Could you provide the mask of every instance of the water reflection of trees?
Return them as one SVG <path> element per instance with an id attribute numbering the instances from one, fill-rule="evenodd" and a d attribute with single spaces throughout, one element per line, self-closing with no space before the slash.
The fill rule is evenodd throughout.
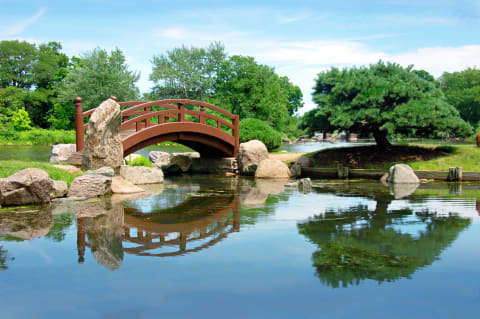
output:
<path id="1" fill-rule="evenodd" d="M 358 285 L 362 280 L 371 279 L 379 282 L 392 281 L 402 278 L 408 278 L 418 269 L 432 264 L 439 256 L 443 250 L 451 244 L 462 230 L 469 226 L 471 220 L 454 216 L 440 216 L 433 212 L 426 211 L 415 214 L 409 209 L 386 211 L 393 198 L 384 192 L 378 192 L 373 195 L 364 191 L 364 196 L 373 197 L 377 202 L 375 210 L 371 212 L 365 205 L 359 205 L 345 210 L 329 211 L 320 216 L 316 216 L 305 222 L 298 224 L 299 231 L 317 245 L 319 249 L 312 256 L 313 264 L 316 269 L 317 275 L 323 283 L 336 288 L 341 286 Z M 348 196 L 349 190 L 356 195 L 362 193 L 360 189 L 344 189 L 341 196 Z M 408 231 L 412 229 L 423 230 L 417 234 Z"/>
<path id="2" fill-rule="evenodd" d="M 7 265 L 7 261 L 12 260 L 14 259 L 8 257 L 8 252 L 6 249 L 5 250 L 1 244 L 0 247 L 0 270 L 4 270 L 8 269 Z"/>

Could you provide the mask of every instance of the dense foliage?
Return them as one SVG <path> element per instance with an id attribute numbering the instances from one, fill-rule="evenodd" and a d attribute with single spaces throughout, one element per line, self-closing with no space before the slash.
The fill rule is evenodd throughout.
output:
<path id="1" fill-rule="evenodd" d="M 246 118 L 248 119 L 241 120 L 239 124 L 240 128 L 240 132 L 239 137 L 240 143 L 246 142 L 252 140 L 259 140 L 263 142 L 266 146 L 268 150 L 272 150 L 278 148 L 281 144 L 281 139 L 282 135 L 271 127 L 265 122 L 260 120 L 251 118 Z"/>
<path id="2" fill-rule="evenodd" d="M 239 115 L 241 119 L 252 117 L 266 121 L 276 129 L 290 134 L 296 130 L 296 120 L 291 116 L 303 106 L 302 93 L 299 87 L 292 84 L 287 77 L 281 77 L 275 73 L 273 68 L 257 63 L 253 57 L 237 56 L 227 57 L 222 44 L 218 43 L 212 43 L 206 48 L 185 47 L 185 46 L 168 51 L 166 55 L 155 56 L 152 62 L 153 68 L 150 78 L 156 84 L 151 93 L 146 95 L 148 99 L 174 98 L 186 98 L 209 101 Z"/>
<path id="3" fill-rule="evenodd" d="M 115 49 L 109 54 L 104 50 L 97 48 L 90 52 L 87 52 L 81 56 L 80 60 L 71 67 L 59 88 L 59 102 L 68 104 L 69 111 L 73 109 L 72 102 L 79 95 L 82 99 L 82 104 L 85 110 L 96 107 L 103 101 L 113 95 L 117 97 L 119 101 L 124 101 L 137 99 L 139 95 L 139 91 L 135 84 L 139 78 L 139 73 L 129 70 L 128 66 L 125 62 L 125 58 L 123 54 L 119 49 Z"/>
<path id="4" fill-rule="evenodd" d="M 226 60 L 222 65 L 218 74 L 216 85 L 216 99 L 218 104 L 236 114 L 240 115 L 240 119 L 251 118 L 256 118 L 265 121 L 278 130 L 283 130 L 290 120 L 293 113 L 303 106 L 301 88 L 290 83 L 287 77 L 280 77 L 275 73 L 273 68 L 259 64 L 251 57 L 237 56 L 233 56 Z"/>
<path id="5" fill-rule="evenodd" d="M 474 126 L 478 126 L 480 119 L 480 70 L 469 68 L 461 72 L 447 73 L 443 74 L 440 80 L 442 89 L 449 103 L 456 107 L 463 119 Z"/>
<path id="6" fill-rule="evenodd" d="M 434 82 L 425 79 L 412 71 L 412 67 L 404 68 L 397 64 L 391 63 L 386 64 L 381 61 L 368 67 L 344 69 L 340 70 L 336 68 L 319 73 L 314 88 L 314 100 L 319 108 L 318 116 L 325 116 L 330 127 L 355 132 L 367 131 L 372 133 L 379 148 L 387 148 L 390 144 L 386 135 L 393 133 L 433 137 L 449 135 L 465 136 L 471 133 L 471 126 L 461 119 L 456 109 L 447 102 L 442 92 Z"/>
<path id="7" fill-rule="evenodd" d="M 216 42 L 211 44 L 206 48 L 187 47 L 185 46 L 168 51 L 166 55 L 162 55 L 154 56 L 152 62 L 153 66 L 150 78 L 155 84 L 150 95 L 154 99 L 177 98 L 185 98 L 199 100 L 203 100 L 209 97 L 213 97 L 215 93 L 215 83 L 216 75 L 221 64 L 226 58 L 224 47 L 221 43 Z"/>

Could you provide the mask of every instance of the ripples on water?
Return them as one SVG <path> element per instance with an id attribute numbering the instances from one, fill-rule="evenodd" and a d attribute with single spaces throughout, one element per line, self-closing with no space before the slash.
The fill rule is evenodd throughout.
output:
<path id="1" fill-rule="evenodd" d="M 240 178 L 200 176 L 169 179 L 165 185 L 148 186 L 148 195 L 121 196 L 47 207 L 12 210 L 2 209 L 0 215 L 0 317 L 114 317 L 251 317 L 292 318 L 315 317 L 322 313 L 329 317 L 449 317 L 453 313 L 463 318 L 474 317 L 480 301 L 478 261 L 480 187 L 474 184 L 424 184 L 418 189 L 405 190 L 391 189 L 376 182 L 314 181 L 313 192 L 306 194 L 294 188 L 285 188 L 284 183 Z"/>

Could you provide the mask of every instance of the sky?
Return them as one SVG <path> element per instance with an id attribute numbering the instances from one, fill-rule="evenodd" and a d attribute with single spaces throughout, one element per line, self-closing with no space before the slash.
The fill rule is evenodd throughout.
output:
<path id="1" fill-rule="evenodd" d="M 462 71 L 468 67 L 480 67 L 480 0 L 412 0 L 316 1 L 288 0 L 264 1 L 260 0 L 224 1 L 181 0 L 173 1 L 149 0 L 145 1 L 101 0 L 50 1 L 34 0 L 0 0 L 0 40 L 22 40 L 39 44 L 54 41 L 61 42 L 65 54 L 78 56 L 97 47 L 110 51 L 117 48 L 123 51 L 130 69 L 139 71 L 141 75 L 138 86 L 142 92 L 147 92 L 154 84 L 148 80 L 152 67 L 151 61 L 154 55 L 165 55 L 168 50 L 182 46 L 206 47 L 213 41 L 221 41 L 229 55 L 246 55 L 254 57 L 257 62 L 271 66 L 280 76 L 288 76 L 293 83 L 302 89 L 305 105 L 299 112 L 301 114 L 315 107 L 311 95 L 317 74 L 332 67 L 367 66 L 380 60 L 398 63 L 404 66 L 413 65 L 415 69 L 423 69 L 438 77 L 444 72 Z"/>

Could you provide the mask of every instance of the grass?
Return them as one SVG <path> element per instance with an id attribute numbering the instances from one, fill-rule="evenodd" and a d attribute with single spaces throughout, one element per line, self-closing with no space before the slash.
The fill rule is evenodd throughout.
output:
<path id="1" fill-rule="evenodd" d="M 78 176 L 83 175 L 80 172 L 76 173 L 70 173 L 60 169 L 53 167 L 53 164 L 48 163 L 44 162 L 24 161 L 12 160 L 0 160 L 0 178 L 7 177 L 23 169 L 28 168 L 39 168 L 47 172 L 51 179 L 65 181 L 70 186 L 71 182 Z"/>
<path id="2" fill-rule="evenodd" d="M 441 146 L 442 148 L 446 148 L 450 151 L 448 155 L 427 161 L 417 162 L 407 162 L 406 164 L 410 165 L 414 170 L 426 170 L 447 171 L 451 167 L 462 167 L 464 171 L 480 171 L 480 148 L 475 145 L 454 145 L 450 146 Z"/>
<path id="3" fill-rule="evenodd" d="M 410 143 L 401 145 L 404 147 L 409 147 L 413 150 L 415 148 L 421 148 L 424 157 L 429 157 L 432 159 L 416 160 L 408 160 L 406 156 L 403 161 L 398 157 L 388 159 L 388 153 L 380 153 L 369 162 L 361 165 L 361 168 L 372 169 L 382 169 L 386 170 L 393 165 L 399 163 L 403 163 L 409 165 L 415 170 L 447 171 L 452 167 L 462 167 L 464 171 L 480 171 L 480 148 L 473 144 L 460 145 L 444 145 L 440 146 L 436 145 Z M 354 147 L 351 152 L 341 153 L 347 148 L 337 148 L 339 154 L 335 157 L 335 149 L 328 149 L 317 152 L 309 153 L 302 155 L 305 157 L 311 157 L 313 161 L 317 155 L 324 151 L 334 152 L 331 156 L 341 160 L 350 156 L 356 157 L 355 153 L 359 149 Z M 331 165 L 314 165 L 317 167 L 336 167 L 334 160 Z M 434 151 L 438 154 L 434 156 L 429 156 L 429 151 L 433 155 Z M 409 151 L 405 150 L 407 156 Z M 396 156 L 402 156 L 401 153 Z M 344 155 L 339 156 L 340 153 Z"/>
<path id="4" fill-rule="evenodd" d="M 32 130 L 22 131 L 14 131 L 11 129 L 6 128 L 5 130 L 0 130 L 0 145 L 51 145 L 63 143 L 69 144 L 71 143 L 75 143 L 75 131 L 73 130 L 65 131 L 67 130 L 53 130 L 37 128 L 33 128 Z"/>

